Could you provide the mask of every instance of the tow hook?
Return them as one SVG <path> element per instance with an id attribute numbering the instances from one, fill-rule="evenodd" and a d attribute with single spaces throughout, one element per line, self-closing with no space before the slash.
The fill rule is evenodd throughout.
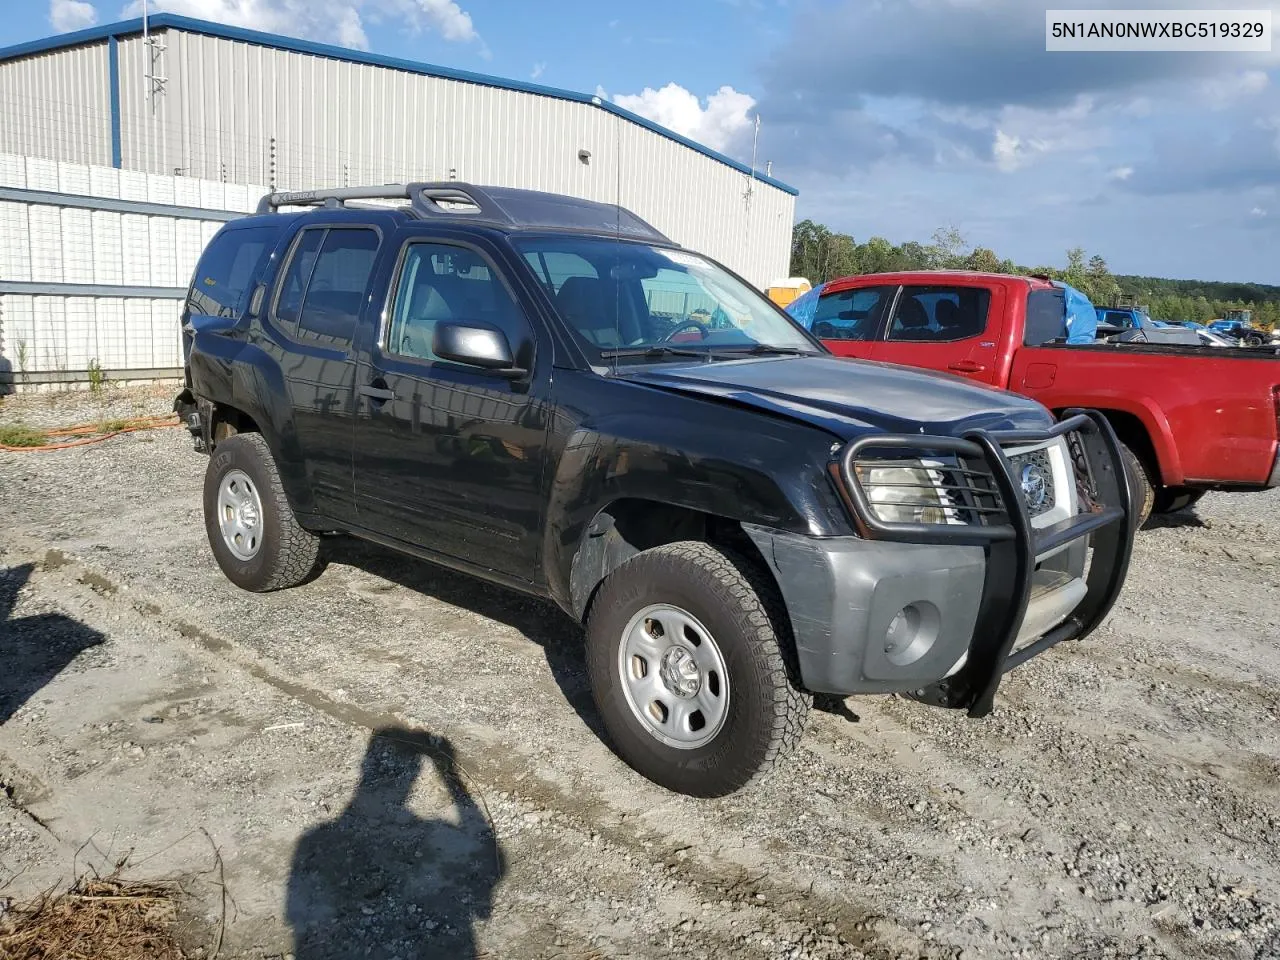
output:
<path id="1" fill-rule="evenodd" d="M 194 450 L 198 453 L 208 453 L 201 418 L 198 408 L 190 412 L 185 419 L 185 424 L 193 439 Z"/>

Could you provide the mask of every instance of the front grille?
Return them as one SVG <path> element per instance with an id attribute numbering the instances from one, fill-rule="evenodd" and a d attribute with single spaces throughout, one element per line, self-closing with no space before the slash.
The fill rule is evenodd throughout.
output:
<path id="1" fill-rule="evenodd" d="M 1052 462 L 1047 447 L 1009 456 L 1015 484 L 1020 490 L 1027 506 L 1029 515 L 1033 519 L 1053 509 L 1056 502 L 1056 489 Z"/>

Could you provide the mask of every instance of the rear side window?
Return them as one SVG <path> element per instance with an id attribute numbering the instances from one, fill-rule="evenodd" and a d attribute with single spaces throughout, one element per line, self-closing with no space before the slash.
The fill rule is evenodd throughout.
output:
<path id="1" fill-rule="evenodd" d="M 279 291 L 275 311 L 276 325 L 293 339 L 342 349 L 349 345 L 367 290 L 379 245 L 379 235 L 372 228 L 306 228 L 296 239 Z"/>
<path id="2" fill-rule="evenodd" d="M 911 286 L 904 287 L 896 305 L 887 338 L 891 341 L 934 342 L 952 342 L 979 336 L 986 330 L 990 295 L 988 289 L 976 287 Z"/>
<path id="3" fill-rule="evenodd" d="M 896 286 L 882 286 L 845 290 L 822 295 L 814 308 L 810 329 L 819 339 L 861 341 L 874 340 L 882 315 L 892 302 Z"/>
<path id="4" fill-rule="evenodd" d="M 201 257 L 188 296 L 188 310 L 194 314 L 214 316 L 236 316 L 245 309 L 254 278 L 276 234 L 276 230 L 270 226 L 221 231 L 211 242 Z"/>
<path id="5" fill-rule="evenodd" d="M 316 341 L 323 344 L 344 347 L 350 342 L 371 276 L 379 242 L 377 232 L 371 229 L 344 229 L 329 229 L 317 255 L 298 320 L 297 335 L 299 339 Z"/>
<path id="6" fill-rule="evenodd" d="M 1046 343 L 1065 338 L 1067 334 L 1065 299 L 1061 290 L 1032 290 L 1028 295 L 1024 341 L 1025 345 L 1032 346 Z"/>
<path id="7" fill-rule="evenodd" d="M 319 248 L 323 241 L 326 231 L 322 229 L 309 229 L 301 232 L 295 241 L 279 291 L 275 312 L 276 323 L 289 335 L 295 335 L 298 316 Z"/>

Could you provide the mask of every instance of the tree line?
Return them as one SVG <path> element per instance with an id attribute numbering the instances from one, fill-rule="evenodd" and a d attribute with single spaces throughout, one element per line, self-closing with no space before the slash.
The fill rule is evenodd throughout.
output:
<path id="1" fill-rule="evenodd" d="M 1280 287 L 1258 284 L 1199 281 L 1112 274 L 1105 259 L 1099 255 L 1087 256 L 1082 247 L 1067 250 L 1065 266 L 1042 265 L 1031 267 L 1017 264 L 985 247 L 972 247 L 955 227 L 939 228 L 927 244 L 911 241 L 896 245 L 879 236 L 860 243 L 848 235 L 835 232 L 807 218 L 794 225 L 791 250 L 791 276 L 805 277 L 815 284 L 841 276 L 906 270 L 959 269 L 1012 274 L 1039 275 L 1066 282 L 1085 293 L 1096 306 L 1113 305 L 1124 296 L 1147 308 L 1156 320 L 1209 322 L 1232 309 L 1252 309 L 1254 324 L 1266 328 L 1280 326 Z"/>

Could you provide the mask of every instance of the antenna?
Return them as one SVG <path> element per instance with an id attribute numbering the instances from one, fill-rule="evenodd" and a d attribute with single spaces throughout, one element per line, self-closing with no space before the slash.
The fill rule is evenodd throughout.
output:
<path id="1" fill-rule="evenodd" d="M 760 116 L 757 112 L 754 120 L 753 141 L 751 165 L 751 170 L 746 191 L 743 198 L 744 202 L 744 248 L 743 255 L 745 264 L 746 256 L 751 249 L 750 221 L 751 211 L 751 202 L 753 197 L 756 172 L 757 155 L 760 126 Z"/>
<path id="2" fill-rule="evenodd" d="M 621 139 L 621 120 L 616 115 L 613 119 L 615 124 L 615 241 L 621 241 L 621 186 L 622 182 L 621 169 L 623 156 Z M 620 346 L 622 342 L 621 327 L 621 280 L 615 280 L 614 284 L 615 294 L 615 311 L 616 341 Z M 613 359 L 614 374 L 617 374 L 618 359 L 615 352 Z"/>
<path id="3" fill-rule="evenodd" d="M 154 155 L 150 158 L 153 165 L 158 165 L 158 146 L 156 142 L 155 127 L 158 110 L 158 98 L 165 90 L 168 78 L 158 73 L 160 58 L 166 48 L 159 38 L 150 34 L 149 23 L 149 7 L 148 0 L 143 0 L 143 19 L 144 75 L 151 112 L 149 153 Z"/>

